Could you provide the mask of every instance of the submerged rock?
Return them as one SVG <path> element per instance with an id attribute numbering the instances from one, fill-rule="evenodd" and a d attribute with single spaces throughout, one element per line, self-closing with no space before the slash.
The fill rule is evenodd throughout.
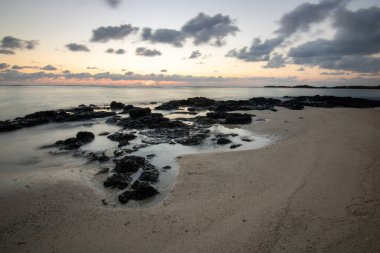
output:
<path id="1" fill-rule="evenodd" d="M 159 175 L 159 171 L 157 169 L 153 168 L 152 169 L 144 170 L 141 174 L 139 178 L 140 181 L 145 181 L 155 183 L 158 181 Z"/>
<path id="2" fill-rule="evenodd" d="M 248 124 L 252 122 L 252 115 L 248 114 L 236 113 L 227 113 L 225 117 L 225 123 L 228 124 Z"/>
<path id="3" fill-rule="evenodd" d="M 243 145 L 241 144 L 232 144 L 230 147 L 230 149 L 234 149 L 239 147 Z"/>
<path id="4" fill-rule="evenodd" d="M 123 204 L 127 203 L 130 200 L 141 200 L 149 198 L 154 196 L 159 193 L 156 188 L 153 187 L 146 182 L 138 181 L 139 180 L 135 181 L 130 190 L 128 190 L 119 195 L 118 198 L 119 202 Z"/>

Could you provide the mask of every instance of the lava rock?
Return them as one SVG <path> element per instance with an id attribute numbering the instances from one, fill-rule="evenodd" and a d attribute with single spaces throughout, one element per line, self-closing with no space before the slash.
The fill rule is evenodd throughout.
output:
<path id="1" fill-rule="evenodd" d="M 159 175 L 159 171 L 157 169 L 153 168 L 154 169 L 145 170 L 142 172 L 139 178 L 140 181 L 145 181 L 155 183 L 158 181 Z"/>
<path id="2" fill-rule="evenodd" d="M 123 109 L 125 106 L 126 105 L 120 102 L 112 101 L 110 104 L 110 108 L 113 110 Z"/>
<path id="3" fill-rule="evenodd" d="M 85 131 L 81 131 L 76 134 L 76 139 L 81 142 L 84 143 L 88 143 L 94 140 L 95 136 L 93 133 Z"/>
<path id="4" fill-rule="evenodd" d="M 151 168 L 152 165 L 151 165 L 146 161 L 144 157 L 135 156 L 131 155 L 131 156 L 128 155 L 119 160 L 115 160 L 116 165 L 115 167 L 115 171 L 119 173 L 124 173 L 137 172 L 139 168 Z"/>
<path id="5" fill-rule="evenodd" d="M 252 115 L 248 114 L 236 113 L 227 113 L 225 119 L 225 123 L 228 124 L 248 124 L 252 122 Z"/>
<path id="6" fill-rule="evenodd" d="M 142 182 L 137 180 L 138 181 L 135 181 L 130 190 L 128 190 L 119 195 L 118 198 L 119 202 L 123 204 L 127 203 L 130 200 L 141 200 L 149 198 L 154 196 L 159 193 L 156 188 L 153 187 L 146 182 Z"/>
<path id="7" fill-rule="evenodd" d="M 95 174 L 97 175 L 104 174 L 108 173 L 110 169 L 106 167 L 104 168 L 99 169 L 99 171 Z"/>
<path id="8" fill-rule="evenodd" d="M 133 179 L 129 176 L 130 175 L 125 173 L 121 173 L 119 174 L 114 174 L 107 178 L 103 183 L 104 186 L 106 187 L 110 187 L 115 188 L 124 189 L 128 187 L 132 180 Z"/>
<path id="9" fill-rule="evenodd" d="M 234 149 L 239 147 L 243 145 L 241 144 L 232 144 L 230 147 L 230 149 Z"/>
<path id="10" fill-rule="evenodd" d="M 151 109 L 149 108 L 141 108 L 138 107 L 134 108 L 128 111 L 129 114 L 132 119 L 134 119 L 146 116 L 150 114 L 151 113 Z"/>
<path id="11" fill-rule="evenodd" d="M 231 143 L 231 140 L 230 140 L 226 138 L 222 137 L 217 140 L 217 144 L 221 145 L 225 145 Z"/>

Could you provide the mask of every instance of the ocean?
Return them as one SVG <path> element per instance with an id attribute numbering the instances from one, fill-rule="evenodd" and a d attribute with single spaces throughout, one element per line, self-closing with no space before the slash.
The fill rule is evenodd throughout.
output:
<path id="1" fill-rule="evenodd" d="M 105 131 L 112 133 L 122 130 L 118 126 L 105 124 L 105 118 L 79 122 L 52 123 L 39 126 L 26 128 L 10 132 L 0 133 L 0 177 L 7 177 L 8 173 L 29 173 L 49 171 L 66 171 L 70 177 L 75 177 L 103 194 L 108 202 L 118 206 L 117 197 L 122 191 L 115 189 L 105 189 L 102 184 L 108 175 L 95 175 L 100 168 L 108 167 L 112 169 L 114 165 L 112 159 L 106 162 L 90 161 L 80 153 L 101 152 L 112 158 L 115 150 L 119 149 L 117 143 L 99 134 Z M 153 109 L 154 105 L 148 103 L 153 102 L 163 102 L 175 99 L 180 99 L 199 96 L 222 100 L 231 99 L 246 99 L 254 97 L 275 97 L 307 95 L 324 95 L 347 96 L 376 99 L 380 99 L 380 90 L 319 89 L 246 88 L 182 87 L 130 87 L 68 86 L 0 86 L 0 120 L 11 119 L 38 111 L 75 107 L 81 104 L 109 105 L 112 100 L 138 106 L 149 106 Z M 179 144 L 162 143 L 141 148 L 129 154 L 144 157 L 155 154 L 149 161 L 159 170 L 160 176 L 159 182 L 153 185 L 161 192 L 152 200 L 130 203 L 126 206 L 148 206 L 162 201 L 170 190 L 175 181 L 179 169 L 177 161 L 177 157 L 188 154 L 231 151 L 230 145 L 217 145 L 215 140 L 219 135 L 228 136 L 232 144 L 240 144 L 236 151 L 260 148 L 277 140 L 272 136 L 261 136 L 246 130 L 218 125 L 214 125 L 208 129 L 210 136 L 204 140 L 201 145 L 193 146 L 187 146 Z M 76 152 L 42 148 L 40 147 L 75 136 L 78 131 L 89 131 L 95 134 L 95 141 L 81 146 Z M 144 135 L 135 130 L 136 137 L 124 150 L 144 143 Z M 167 117 L 172 118 L 179 117 L 189 117 L 189 115 L 176 115 L 169 112 L 162 112 Z M 132 176 L 136 179 L 141 175 L 140 171 Z M 253 124 L 257 121 L 264 119 L 253 117 Z M 162 169 L 166 166 L 171 166 L 170 170 Z M 249 139 L 251 142 L 244 142 L 243 139 Z"/>
<path id="2" fill-rule="evenodd" d="M 238 87 L 234 88 L 228 87 L 136 87 L 106 86 L 0 86 L 0 120 L 12 119 L 21 116 L 38 111 L 74 107 L 80 104 L 87 104 L 108 105 L 113 100 L 122 102 L 128 104 L 136 104 L 152 102 L 163 102 L 176 99 L 182 99 L 191 97 L 202 96 L 214 99 L 226 100 L 227 99 L 246 99 L 254 97 L 273 97 L 277 98 L 285 96 L 303 96 L 322 95 L 345 96 L 357 97 L 371 99 L 380 99 L 380 90 L 335 89 L 280 88 L 244 88 Z"/>

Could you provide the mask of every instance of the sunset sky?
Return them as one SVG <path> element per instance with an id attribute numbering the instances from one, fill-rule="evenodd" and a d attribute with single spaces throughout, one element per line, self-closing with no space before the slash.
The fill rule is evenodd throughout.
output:
<path id="1" fill-rule="evenodd" d="M 62 1 L 40 0 L 0 0 L 0 84 L 58 84 L 198 85 L 258 86 L 269 85 L 380 85 L 380 4 L 378 0 L 324 0 L 320 1 L 282 0 L 253 1 L 249 0 L 197 0 L 189 1 L 167 0 L 158 1 L 108 0 L 72 0 Z"/>

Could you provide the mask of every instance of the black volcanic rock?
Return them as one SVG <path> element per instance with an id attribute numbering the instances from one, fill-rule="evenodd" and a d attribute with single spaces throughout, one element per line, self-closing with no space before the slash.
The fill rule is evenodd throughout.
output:
<path id="1" fill-rule="evenodd" d="M 94 140 L 95 139 L 95 135 L 93 133 L 85 131 L 81 131 L 76 134 L 76 139 L 81 142 L 84 143 L 88 143 Z"/>
<path id="2" fill-rule="evenodd" d="M 154 169 L 154 166 L 152 165 L 143 157 L 136 156 L 132 155 L 128 155 L 118 160 L 115 160 L 115 171 L 118 173 L 124 173 L 137 172 L 140 168 L 144 170 Z"/>
<path id="3" fill-rule="evenodd" d="M 231 142 L 232 141 L 227 138 L 222 137 L 217 140 L 217 144 L 222 145 L 228 144 L 231 143 Z"/>
<path id="4" fill-rule="evenodd" d="M 112 101 L 110 104 L 110 108 L 114 110 L 116 110 L 123 109 L 125 106 L 126 105 L 120 102 Z"/>
<path id="5" fill-rule="evenodd" d="M 151 109 L 149 108 L 144 108 L 136 107 L 134 108 L 129 110 L 128 112 L 131 118 L 134 119 L 146 116 L 150 114 L 151 113 Z"/>
<path id="6" fill-rule="evenodd" d="M 120 132 L 116 132 L 107 136 L 107 138 L 113 141 L 119 142 L 119 147 L 126 145 L 128 145 L 130 140 L 132 140 L 136 138 L 137 136 L 133 134 Z"/>
<path id="7" fill-rule="evenodd" d="M 177 109 L 182 106 L 196 107 L 203 108 L 212 106 L 215 102 L 215 100 L 203 97 L 192 97 L 194 98 L 190 98 L 182 100 L 174 100 L 164 103 L 159 106 L 158 106 L 154 109 L 163 110 L 173 110 Z"/>
<path id="8" fill-rule="evenodd" d="M 153 168 L 152 169 L 144 170 L 141 174 L 139 178 L 140 181 L 144 181 L 148 182 L 155 183 L 158 181 L 159 175 L 159 171 L 157 169 Z"/>
<path id="9" fill-rule="evenodd" d="M 103 183 L 104 186 L 106 187 L 110 187 L 115 188 L 124 189 L 129 186 L 130 182 L 131 184 L 132 178 L 128 175 L 130 174 L 119 173 L 121 174 L 114 174 L 107 178 Z"/>
<path id="10" fill-rule="evenodd" d="M 156 189 L 147 183 L 145 182 L 139 181 L 135 181 L 130 190 L 128 190 L 119 195 L 118 198 L 119 202 L 123 204 L 127 203 L 130 200 L 141 200 L 149 198 L 154 196 L 159 193 Z"/>
<path id="11" fill-rule="evenodd" d="M 227 113 L 225 117 L 225 123 L 228 124 L 248 124 L 252 122 L 252 115 L 248 114 L 234 113 Z"/>

